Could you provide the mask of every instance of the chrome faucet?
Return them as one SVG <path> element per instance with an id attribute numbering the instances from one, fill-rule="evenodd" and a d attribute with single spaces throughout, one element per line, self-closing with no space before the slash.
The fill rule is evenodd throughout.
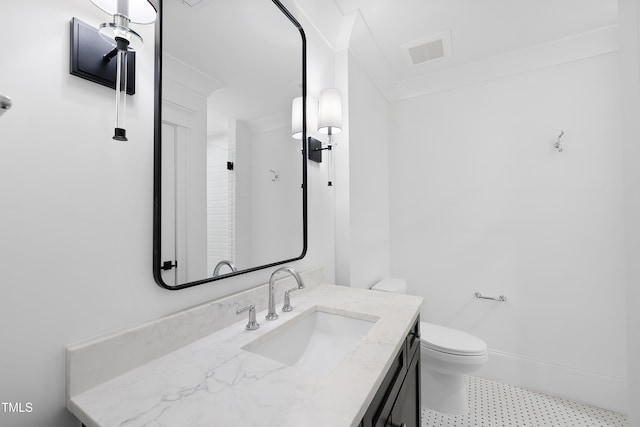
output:
<path id="1" fill-rule="evenodd" d="M 245 307 L 237 310 L 235 314 L 240 314 L 246 311 L 249 311 L 249 319 L 247 324 L 245 327 L 246 330 L 251 331 L 256 330 L 261 326 L 257 323 L 256 319 L 255 306 L 253 305 L 249 305 Z"/>
<path id="2" fill-rule="evenodd" d="M 212 277 L 217 277 L 222 267 L 222 266 L 226 265 L 230 268 L 232 272 L 236 272 L 238 270 L 237 269 L 234 263 L 228 260 L 223 260 L 219 262 L 218 262 L 214 269 L 214 271 L 212 275 Z"/>
<path id="3" fill-rule="evenodd" d="M 305 286 L 303 280 L 295 270 L 289 267 L 281 267 L 273 272 L 270 278 L 269 283 L 269 290 L 268 313 L 265 320 L 275 320 L 279 317 L 276 313 L 275 304 L 274 287 L 275 289 L 275 280 L 278 275 L 283 272 L 286 272 L 292 275 L 295 279 L 297 283 L 297 289 L 303 289 Z"/>
<path id="4" fill-rule="evenodd" d="M 290 293 L 297 290 L 297 288 L 292 288 L 284 292 L 284 304 L 282 308 L 283 313 L 284 312 L 289 312 L 293 311 L 293 306 L 292 308 L 290 297 Z"/>

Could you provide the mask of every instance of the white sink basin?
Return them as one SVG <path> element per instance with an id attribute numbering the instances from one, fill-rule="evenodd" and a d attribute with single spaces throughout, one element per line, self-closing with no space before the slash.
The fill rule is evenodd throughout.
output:
<path id="1" fill-rule="evenodd" d="M 242 349 L 299 369 L 300 371 L 326 375 L 333 370 L 347 353 L 351 351 L 362 338 L 366 335 L 377 319 L 372 316 L 365 316 L 344 312 L 340 314 L 336 314 L 325 311 L 322 307 L 313 307 L 306 312 L 280 326 L 264 336 L 246 345 Z"/>

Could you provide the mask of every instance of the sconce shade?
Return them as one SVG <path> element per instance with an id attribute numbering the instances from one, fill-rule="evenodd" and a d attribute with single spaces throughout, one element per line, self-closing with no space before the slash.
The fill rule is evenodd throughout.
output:
<path id="1" fill-rule="evenodd" d="M 328 89 L 324 89 L 320 94 L 318 109 L 318 130 L 320 133 L 330 135 L 340 133 L 342 129 L 342 106 L 340 90 L 333 88 Z"/>
<path id="2" fill-rule="evenodd" d="M 153 4 L 148 0 L 90 0 L 94 5 L 111 15 L 120 15 L 128 18 L 131 22 L 141 24 L 148 24 L 154 22 L 156 18 L 157 12 Z"/>
<path id="3" fill-rule="evenodd" d="M 292 138 L 299 140 L 302 140 L 303 126 L 303 111 L 302 107 L 303 105 L 302 101 L 303 97 L 298 97 L 293 99 L 292 104 L 291 132 Z"/>

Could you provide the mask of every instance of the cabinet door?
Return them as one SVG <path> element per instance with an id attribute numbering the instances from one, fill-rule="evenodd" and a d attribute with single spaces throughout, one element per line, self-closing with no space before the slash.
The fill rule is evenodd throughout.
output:
<path id="1" fill-rule="evenodd" d="M 393 407 L 387 422 L 387 427 L 420 427 L 420 415 L 421 410 L 420 397 L 420 352 L 418 348 L 408 368 L 408 371 Z"/>
<path id="2" fill-rule="evenodd" d="M 420 316 L 418 315 L 417 319 L 409 333 L 407 337 L 408 354 L 413 355 L 416 350 L 420 347 Z"/>
<path id="3" fill-rule="evenodd" d="M 405 423 L 406 427 L 420 427 L 420 353 L 419 348 L 420 320 L 419 315 L 416 321 L 405 340 L 363 418 L 360 427 L 391 427 L 392 417 L 391 410 L 397 405 L 395 419 L 405 418 L 410 421 Z M 401 415 L 401 411 L 408 415 L 414 409 L 415 413 L 412 417 Z"/>
<path id="4" fill-rule="evenodd" d="M 407 369 L 407 363 L 406 348 L 403 346 L 395 358 L 380 387 L 373 399 L 363 419 L 363 427 L 384 427 L 392 406 L 404 380 Z"/>

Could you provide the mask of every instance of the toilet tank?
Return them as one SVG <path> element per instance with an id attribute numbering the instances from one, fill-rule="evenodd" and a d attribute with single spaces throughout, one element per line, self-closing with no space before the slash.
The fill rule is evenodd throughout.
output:
<path id="1" fill-rule="evenodd" d="M 406 294 L 407 286 L 406 280 L 398 278 L 387 278 L 380 281 L 373 285 L 371 289 L 374 290 L 386 292 Z"/>

